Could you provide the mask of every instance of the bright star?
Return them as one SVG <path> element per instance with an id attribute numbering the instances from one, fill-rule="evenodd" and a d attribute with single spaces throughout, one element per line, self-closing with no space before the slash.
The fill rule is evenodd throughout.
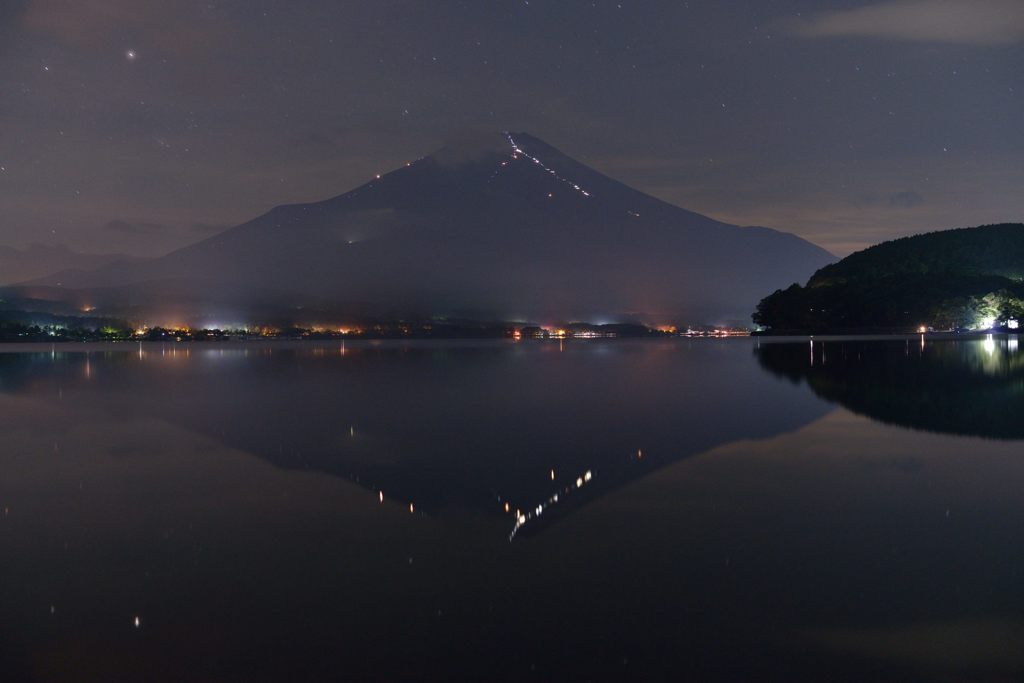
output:
<path id="1" fill-rule="evenodd" d="M 136 51 L 132 49 L 128 49 L 125 53 L 125 57 L 130 61 L 134 61 L 137 57 Z"/>

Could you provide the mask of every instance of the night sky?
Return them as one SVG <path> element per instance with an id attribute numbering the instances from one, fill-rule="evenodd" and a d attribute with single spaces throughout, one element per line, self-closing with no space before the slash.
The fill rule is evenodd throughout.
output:
<path id="1" fill-rule="evenodd" d="M 525 130 L 582 161 L 641 190 L 730 223 L 765 225 L 797 233 L 840 255 L 882 240 L 919 231 L 1024 219 L 1024 3 L 1019 0 L 901 0 L 868 4 L 860 0 L 553 1 L 329 1 L 0 0 L 0 245 L 59 244 L 83 251 L 158 255 L 283 204 L 332 197 L 472 131 Z"/>

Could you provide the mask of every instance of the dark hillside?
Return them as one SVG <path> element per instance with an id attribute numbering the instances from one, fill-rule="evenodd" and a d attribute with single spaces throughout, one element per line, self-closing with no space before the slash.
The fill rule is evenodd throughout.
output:
<path id="1" fill-rule="evenodd" d="M 884 243 L 852 255 L 817 271 L 804 286 L 794 285 L 785 290 L 779 290 L 759 302 L 753 321 L 775 333 L 907 332 L 924 328 L 945 329 L 986 329 L 1003 326 L 1014 327 L 1024 315 L 1024 224 L 1003 224 L 930 233 Z"/>

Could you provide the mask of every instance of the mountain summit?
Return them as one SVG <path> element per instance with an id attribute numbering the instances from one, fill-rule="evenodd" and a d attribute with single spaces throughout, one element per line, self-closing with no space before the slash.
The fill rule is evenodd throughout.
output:
<path id="1" fill-rule="evenodd" d="M 251 314 L 255 310 L 312 308 L 380 315 L 438 316 L 541 321 L 619 319 L 627 317 L 649 321 L 715 322 L 746 319 L 763 292 L 800 281 L 833 259 L 829 253 L 796 236 L 761 227 L 734 226 L 673 206 L 600 174 L 529 134 L 506 132 L 461 145 L 451 145 L 341 195 L 316 203 L 280 206 L 259 217 L 203 241 L 143 264 L 117 264 L 91 272 L 63 273 L 33 283 L 34 293 L 96 299 L 113 312 L 176 308 L 198 315 Z"/>

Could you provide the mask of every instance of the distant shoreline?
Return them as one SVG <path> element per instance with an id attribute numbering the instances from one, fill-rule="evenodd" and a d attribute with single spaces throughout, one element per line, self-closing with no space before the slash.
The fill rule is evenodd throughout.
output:
<path id="1" fill-rule="evenodd" d="M 313 345 L 331 343 L 415 342 L 448 341 L 484 342 L 505 341 L 516 343 L 574 342 L 694 339 L 724 339 L 751 338 L 751 334 L 731 334 L 725 335 L 703 334 L 688 335 L 684 334 L 655 334 L 644 335 L 568 336 L 563 337 L 525 338 L 503 335 L 403 336 L 360 336 L 336 337 L 324 336 L 306 337 L 284 336 L 226 336 L 215 338 L 177 338 L 155 339 L 139 338 L 105 339 L 100 337 L 81 339 L 58 338 L 16 339 L 0 339 L 0 347 L 17 345 L 37 347 L 88 345 L 107 345 L 128 346 L 142 344 L 150 345 L 163 344 L 220 346 L 230 344 L 254 344 L 289 343 Z"/>
<path id="2" fill-rule="evenodd" d="M 1022 331 L 1002 328 L 987 330 L 972 330 L 958 331 L 944 330 L 940 331 L 874 330 L 834 330 L 810 332 L 794 330 L 753 332 L 750 336 L 767 339 L 796 338 L 857 338 L 866 339 L 870 338 L 887 339 L 905 338 L 948 339 L 959 339 L 982 338 L 993 335 L 1004 336 L 1014 336 L 1022 333 Z"/>
<path id="3" fill-rule="evenodd" d="M 62 318 L 35 321 L 30 314 L 21 313 L 18 318 L 5 320 L 0 313 L 0 343 L 109 342 L 183 342 L 192 341 L 213 342 L 271 339 L 340 341 L 346 340 L 401 339 L 584 339 L 607 338 L 663 338 L 679 336 L 748 336 L 751 330 L 741 328 L 705 326 L 678 328 L 670 325 L 655 327 L 639 323 L 597 323 L 574 322 L 541 325 L 534 323 L 458 320 L 417 320 L 365 321 L 344 325 L 304 324 L 279 325 L 261 324 L 203 328 L 193 328 L 185 325 L 168 327 L 139 325 L 134 326 L 124 321 L 105 319 L 94 319 L 86 323 L 81 320 Z"/>
<path id="4" fill-rule="evenodd" d="M 214 340 L 201 339 L 131 340 L 88 339 L 84 340 L 57 339 L 49 340 L 0 340 L 0 353 L 26 351 L 88 352 L 94 349 L 131 351 L 142 346 L 149 348 L 160 346 L 191 347 L 195 346 L 226 349 L 255 348 L 262 346 L 322 347 L 352 344 L 356 348 L 384 343 L 390 346 L 396 343 L 464 343 L 468 344 L 501 342 L 530 345 L 569 342 L 604 342 L 694 340 L 720 341 L 746 339 L 759 343 L 776 343 L 902 341 L 946 342 L 951 341 L 979 341 L 990 337 L 1011 338 L 1019 335 L 1014 331 L 972 332 L 959 333 L 947 332 L 911 333 L 832 333 L 800 334 L 696 335 L 664 334 L 643 336 L 542 338 L 519 339 L 509 336 L 413 336 L 401 337 L 391 336 L 334 338 L 322 337 L 226 337 Z"/>

